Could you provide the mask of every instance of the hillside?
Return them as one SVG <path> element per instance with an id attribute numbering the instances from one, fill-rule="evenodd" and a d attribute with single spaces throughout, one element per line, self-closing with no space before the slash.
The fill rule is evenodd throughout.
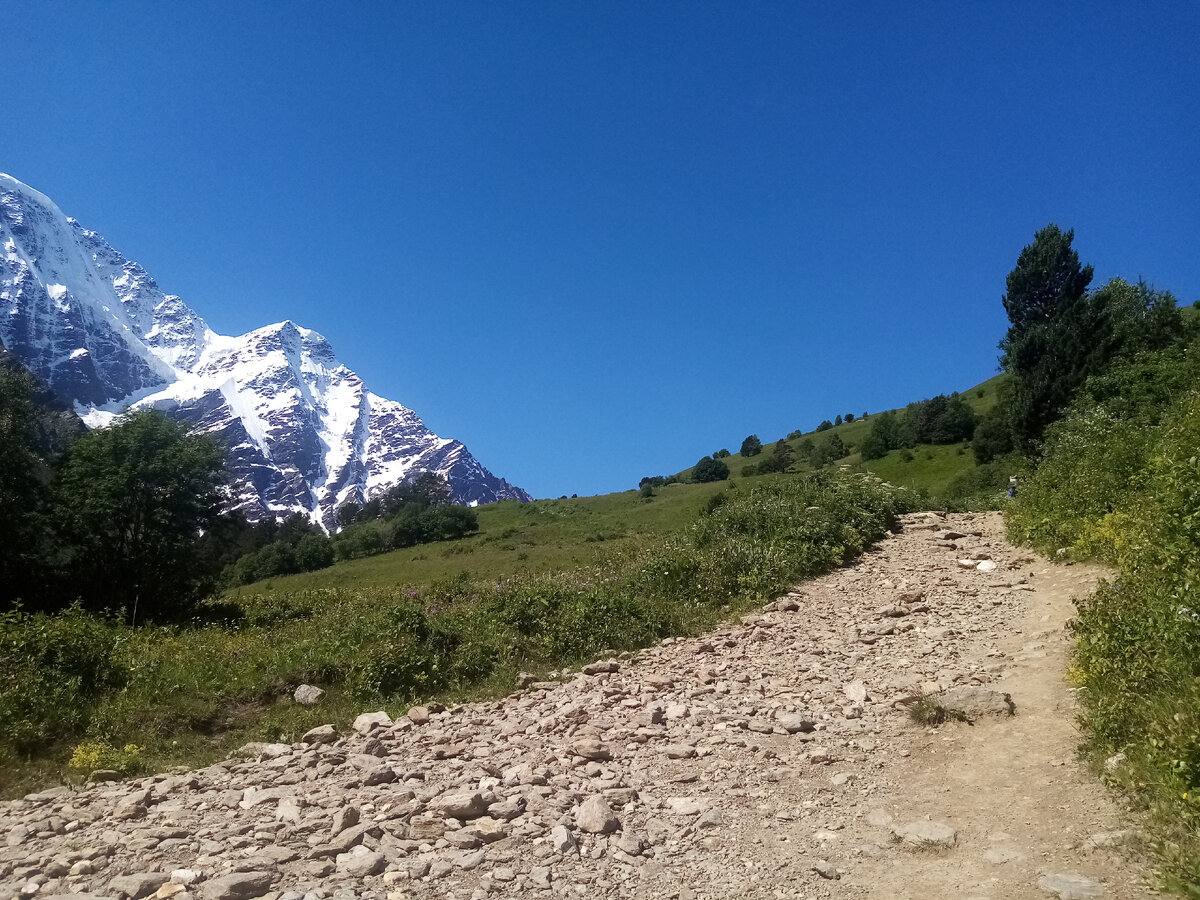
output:
<path id="1" fill-rule="evenodd" d="M 888 410 L 880 410 L 822 431 L 812 430 L 800 433 L 795 437 L 759 435 L 766 453 L 781 439 L 799 456 L 802 442 L 827 440 L 835 434 L 851 452 L 837 463 L 858 470 L 867 471 L 893 482 L 929 495 L 935 502 L 941 498 L 956 479 L 969 475 L 976 467 L 975 459 L 969 448 L 969 442 L 953 445 L 919 444 L 911 450 L 891 450 L 883 458 L 863 461 L 858 451 L 877 417 Z M 999 387 L 1009 376 L 1001 374 L 960 392 L 962 398 L 978 417 L 995 407 Z M 731 477 L 741 477 L 746 466 L 756 464 L 763 458 L 761 454 L 747 459 L 736 451 L 723 460 L 729 467 Z M 685 481 L 691 479 L 695 467 L 688 467 L 674 476 Z M 811 468 L 801 461 L 795 466 L 802 471 Z M 898 414 L 905 412 L 902 407 L 889 411 Z M 731 452 L 741 442 L 730 445 Z"/>

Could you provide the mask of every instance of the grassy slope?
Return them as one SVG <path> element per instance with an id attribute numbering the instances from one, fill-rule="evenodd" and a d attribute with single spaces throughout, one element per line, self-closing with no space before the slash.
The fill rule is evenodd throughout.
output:
<path id="1" fill-rule="evenodd" d="M 723 483 L 703 485 L 677 484 L 660 488 L 648 502 L 635 491 L 579 498 L 540 500 L 525 504 L 509 501 L 478 507 L 479 533 L 461 540 L 424 545 L 341 563 L 325 570 L 276 578 L 228 592 L 229 599 L 266 590 L 295 591 L 332 587 L 355 588 L 428 584 L 467 573 L 471 577 L 499 577 L 564 570 L 589 563 L 599 549 L 612 549 L 614 545 L 637 546 L 643 537 L 677 531 L 693 520 L 709 497 L 726 488 Z"/>
<path id="2" fill-rule="evenodd" d="M 892 451 L 881 459 L 863 462 L 857 450 L 869 432 L 876 413 L 866 418 L 843 424 L 822 432 L 811 431 L 788 443 L 794 450 L 805 437 L 820 442 L 835 433 L 853 452 L 840 463 L 864 469 L 902 486 L 925 492 L 934 497 L 943 492 L 952 481 L 975 467 L 974 455 L 968 450 L 960 451 L 965 445 L 921 445 L 911 452 L 912 460 L 905 459 L 906 450 Z M 1001 374 L 960 393 L 977 415 L 982 415 L 996 405 L 998 387 L 1008 376 Z M 747 458 L 736 452 L 725 460 L 734 479 L 740 476 L 744 466 L 758 461 L 761 457 Z M 764 452 L 768 452 L 782 436 L 763 440 Z M 689 477 L 692 471 L 691 467 L 680 473 L 680 477 Z"/>
<path id="3" fill-rule="evenodd" d="M 598 549 L 620 545 L 636 547 L 641 536 L 673 532 L 692 520 L 706 500 L 726 487 L 723 483 L 703 485 L 673 484 L 657 489 L 655 497 L 647 503 L 635 490 L 590 497 L 539 500 L 525 505 L 510 501 L 479 507 L 480 533 L 459 541 L 415 547 L 343 563 L 321 571 L 276 578 L 229 592 L 230 599 L 267 590 L 294 591 L 331 587 L 348 588 L 428 584 L 467 573 L 470 577 L 500 577 L 562 570 L 589 563 Z M 912 451 L 912 460 L 904 459 L 905 451 L 893 451 L 881 459 L 862 463 L 856 451 L 842 463 L 863 468 L 898 485 L 937 495 L 954 479 L 975 466 L 974 456 L 960 445 L 924 445 Z M 1000 375 L 961 393 L 978 415 L 995 405 L 997 387 L 1006 376 Z M 822 432 L 804 435 L 820 441 L 835 433 L 849 446 L 857 447 L 869 432 L 872 416 Z M 725 460 L 735 481 L 746 464 L 757 461 L 734 454 Z M 774 476 L 754 476 L 756 481 Z M 687 478 L 691 468 L 679 474 Z M 795 448 L 799 439 L 788 442 Z"/>

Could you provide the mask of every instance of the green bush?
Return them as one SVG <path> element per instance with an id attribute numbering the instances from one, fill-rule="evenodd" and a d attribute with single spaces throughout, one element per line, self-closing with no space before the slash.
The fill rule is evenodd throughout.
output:
<path id="1" fill-rule="evenodd" d="M 47 745 L 80 733 L 88 723 L 94 700 L 122 684 L 124 674 L 115 658 L 121 629 L 74 606 L 57 615 L 23 613 L 19 609 L 0 613 L 0 742 L 0 755 L 23 755 L 47 749 Z"/>

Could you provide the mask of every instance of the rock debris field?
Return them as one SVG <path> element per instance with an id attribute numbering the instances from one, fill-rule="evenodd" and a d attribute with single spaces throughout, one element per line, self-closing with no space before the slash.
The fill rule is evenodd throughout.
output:
<path id="1" fill-rule="evenodd" d="M 651 898 L 1133 898 L 1153 895 L 1135 831 L 1076 761 L 1073 701 L 1064 677 L 1070 597 L 1094 585 L 1099 571 L 1039 561 L 1005 543 L 998 514 L 904 516 L 901 528 L 845 569 L 804 584 L 757 613 L 700 638 L 669 640 L 649 649 L 604 659 L 552 682 L 535 682 L 502 700 L 444 710 L 436 706 L 365 714 L 344 734 L 326 725 L 295 744 L 249 744 L 240 756 L 198 770 L 49 790 L 0 806 L 0 896 L 313 900 L 324 898 L 644 897 Z M 937 728 L 913 722 L 912 704 L 949 716 Z"/>

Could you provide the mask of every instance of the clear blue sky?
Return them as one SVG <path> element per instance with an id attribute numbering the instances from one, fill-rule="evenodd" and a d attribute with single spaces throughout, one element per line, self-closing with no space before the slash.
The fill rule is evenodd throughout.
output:
<path id="1" fill-rule="evenodd" d="M 437 433 L 462 439 L 487 467 L 542 497 L 633 488 L 641 476 L 676 471 L 754 431 L 766 442 L 839 413 L 877 410 L 977 383 L 995 373 L 1005 276 L 1034 231 L 1051 221 L 1076 230 L 1076 247 L 1103 280 L 1143 277 L 1188 303 L 1200 297 L 1200 3 L 620 3 L 570 2 L 340 3 L 27 2 L 0 11 L 4 80 L 0 168 L 42 191 L 181 296 L 224 334 L 289 318 L 322 332 L 375 392 L 412 406 Z"/>

